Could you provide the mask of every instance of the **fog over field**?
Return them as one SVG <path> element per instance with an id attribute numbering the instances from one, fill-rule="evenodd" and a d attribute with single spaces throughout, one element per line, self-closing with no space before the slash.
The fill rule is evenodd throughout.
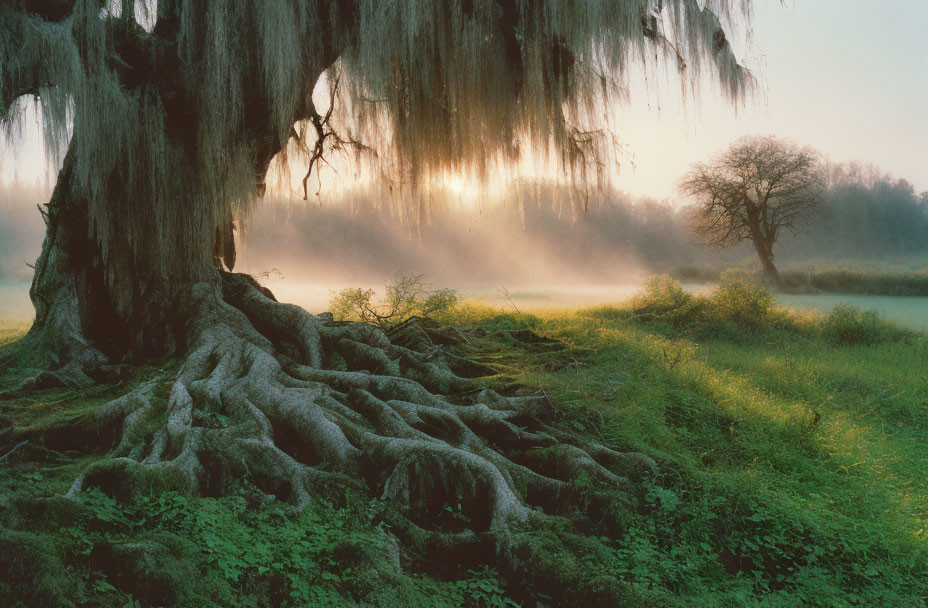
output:
<path id="1" fill-rule="evenodd" d="M 430 201 L 423 201 L 421 220 L 401 215 L 397 209 L 376 204 L 376 197 L 359 193 L 340 200 L 265 200 L 254 217 L 238 221 L 238 259 L 235 270 L 257 275 L 282 298 L 317 312 L 326 309 L 330 290 L 348 286 L 380 287 L 397 272 L 424 276 L 424 280 L 439 287 L 455 287 L 467 295 L 494 300 L 501 284 L 516 297 L 544 303 L 567 304 L 613 301 L 626 297 L 654 267 L 683 263 L 699 248 L 671 206 L 647 199 L 635 200 L 620 194 L 615 198 L 591 197 L 587 214 L 583 214 L 582 203 L 567 190 L 532 186 L 503 201 L 487 202 L 452 195 L 434 195 Z M 39 253 L 44 226 L 36 206 L 48 196 L 41 188 L 16 186 L 0 191 L 0 231 L 12 238 L 0 240 L 0 297 L 7 315 L 31 314 L 26 292 L 32 264 Z"/>
<path id="2" fill-rule="evenodd" d="M 500 285 L 524 297 L 558 301 L 613 300 L 633 289 L 649 271 L 651 252 L 640 250 L 641 238 L 633 238 L 629 230 L 653 231 L 655 238 L 669 226 L 660 223 L 676 214 L 668 207 L 652 207 L 650 202 L 621 199 L 621 204 L 603 204 L 601 200 L 585 217 L 566 200 L 558 201 L 556 192 L 532 190 L 510 200 L 481 207 L 475 202 L 450 199 L 432 202 L 428 214 L 418 222 L 406 220 L 391 209 L 379 207 L 369 198 L 359 196 L 345 201 L 314 203 L 269 201 L 266 212 L 244 223 L 244 245 L 240 263 L 244 271 L 257 274 L 276 269 L 265 280 L 282 294 L 294 293 L 294 300 L 314 310 L 325 306 L 330 288 L 349 286 L 379 287 L 396 272 L 419 275 L 436 286 L 457 288 L 468 295 L 494 299 Z M 689 238 L 683 231 L 673 237 L 684 246 Z"/>
<path id="3" fill-rule="evenodd" d="M 0 317 L 27 317 L 33 315 L 33 308 L 28 296 L 28 289 L 33 273 L 31 266 L 36 260 L 41 250 L 41 246 L 45 231 L 45 226 L 37 206 L 48 201 L 51 192 L 39 183 L 31 184 L 16 183 L 12 185 L 0 184 Z"/>
<path id="4" fill-rule="evenodd" d="M 339 199 L 310 197 L 310 201 L 267 197 L 252 217 L 237 219 L 238 256 L 235 270 L 258 276 L 281 300 L 296 303 L 315 313 L 326 310 L 332 290 L 348 287 L 380 288 L 395 274 L 419 275 L 435 287 L 452 287 L 465 296 L 521 307 L 590 305 L 627 299 L 649 274 L 704 268 L 757 267 L 756 256 L 748 243 L 721 252 L 707 248 L 690 232 L 687 206 L 619 193 L 590 195 L 586 202 L 568 188 L 530 182 L 496 200 L 451 192 L 435 192 L 399 209 L 372 193 L 355 192 Z M 928 254 L 928 199 L 909 184 L 862 164 L 835 167 L 828 195 L 805 232 L 797 236 L 785 235 L 777 245 L 777 263 L 795 272 L 843 266 L 871 269 L 924 270 Z M 44 224 L 37 206 L 46 202 L 50 193 L 40 183 L 0 187 L 0 316 L 31 316 L 28 285 L 44 234 Z M 883 311 L 890 318 L 919 328 L 928 325 L 916 309 L 928 307 L 921 300 L 880 299 L 852 302 Z M 836 298 L 782 296 L 783 303 L 829 311 Z"/>

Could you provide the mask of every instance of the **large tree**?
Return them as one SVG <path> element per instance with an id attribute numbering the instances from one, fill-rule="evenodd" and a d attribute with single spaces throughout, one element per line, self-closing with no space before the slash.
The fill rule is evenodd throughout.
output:
<path id="1" fill-rule="evenodd" d="M 681 191 L 697 199 L 694 217 L 694 229 L 703 236 L 710 245 L 722 248 L 732 246 L 747 240 L 753 244 L 767 278 L 775 284 L 781 283 L 774 261 L 773 246 L 784 230 L 795 234 L 806 228 L 812 214 L 822 199 L 824 188 L 822 168 L 818 154 L 810 148 L 771 136 L 751 136 L 738 139 L 708 163 L 696 163 L 680 182 Z"/>
<path id="2" fill-rule="evenodd" d="M 428 532 L 428 544 L 449 552 L 460 546 L 483 547 L 514 569 L 530 559 L 507 532 L 516 524 L 572 511 L 569 480 L 580 475 L 610 488 L 628 488 L 629 473 L 649 460 L 596 445 L 558 447 L 556 466 L 511 454 L 550 442 L 539 430 L 546 403 L 536 398 L 504 398 L 487 390 L 452 399 L 473 367 L 411 335 L 392 339 L 368 325 L 336 324 L 280 302 L 248 276 L 234 273 L 233 216 L 253 208 L 273 160 L 300 146 L 318 162 L 308 134 L 367 151 L 386 178 L 413 190 L 439 172 L 455 168 L 486 176 L 497 163 L 516 165 L 527 155 L 548 156 L 557 170 L 582 188 L 605 177 L 604 162 L 614 142 L 597 122 L 621 90 L 621 79 L 631 63 L 678 72 L 687 84 L 713 73 L 733 100 L 742 97 L 751 77 L 737 62 L 723 26 L 749 20 L 749 0 L 460 0 L 291 0 L 253 1 L 159 0 L 156 5 L 96 0 L 1 0 L 0 5 L 0 109 L 9 125 L 23 95 L 38 99 L 49 149 L 62 151 L 58 183 L 46 208 L 47 234 L 31 290 L 37 318 L 19 349 L 40 356 L 45 370 L 31 385 L 84 382 L 110 374 L 111 365 L 173 354 L 184 361 L 176 377 L 144 383 L 129 394 L 100 408 L 101 442 L 113 440 L 121 457 L 91 465 L 74 484 L 72 494 L 91 484 L 111 489 L 155 482 L 194 492 L 222 492 L 230 479 L 247 474 L 268 493 L 301 504 L 326 485 L 356 482 L 407 507 L 411 522 L 426 525 L 449 501 L 462 503 L 477 534 Z M 340 110 L 317 112 L 311 92 L 326 72 Z M 207 424 L 210 412 L 222 413 L 228 424 Z"/>

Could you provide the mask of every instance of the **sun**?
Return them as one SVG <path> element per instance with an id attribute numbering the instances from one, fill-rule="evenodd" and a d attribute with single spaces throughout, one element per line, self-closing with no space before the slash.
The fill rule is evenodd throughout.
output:
<path id="1" fill-rule="evenodd" d="M 472 195 L 476 193 L 475 188 L 469 187 L 462 176 L 453 174 L 446 177 L 442 185 L 444 189 L 458 196 Z"/>
<path id="2" fill-rule="evenodd" d="M 430 183 L 429 188 L 432 192 L 443 194 L 456 199 L 461 202 L 468 203 L 473 203 L 479 199 L 485 186 L 477 178 L 458 171 L 446 171 L 434 178 Z"/>

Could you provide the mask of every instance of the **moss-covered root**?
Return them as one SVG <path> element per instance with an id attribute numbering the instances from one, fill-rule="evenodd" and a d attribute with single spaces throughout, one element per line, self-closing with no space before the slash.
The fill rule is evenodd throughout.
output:
<path id="1" fill-rule="evenodd" d="M 23 531 L 13 531 L 0 528 L 0 599 L 0 605 L 13 605 L 21 598 L 30 598 L 30 605 L 39 608 L 54 608 L 72 606 L 72 603 L 62 598 L 68 597 L 69 583 L 65 568 L 53 543 L 48 539 Z"/>
<path id="2" fill-rule="evenodd" d="M 602 446 L 559 446 L 549 458 L 532 459 L 523 455 L 550 453 L 551 436 L 538 432 L 551 408 L 538 398 L 505 398 L 491 391 L 461 391 L 467 383 L 453 371 L 460 359 L 446 357 L 434 347 L 422 352 L 394 344 L 380 330 L 361 324 L 338 324 L 323 316 L 315 317 L 294 306 L 277 303 L 244 275 L 224 275 L 222 292 L 207 284 L 195 285 L 189 293 L 188 354 L 176 378 L 165 389 L 167 400 L 155 398 L 158 381 L 141 385 L 131 393 L 99 408 L 98 415 L 122 430 L 118 443 L 119 457 L 92 465 L 75 481 L 71 496 L 92 485 L 121 498 L 168 488 L 205 495 L 220 495 L 244 477 L 268 495 L 303 506 L 314 496 L 336 487 L 357 486 L 398 504 L 416 524 L 453 545 L 461 533 L 504 535 L 514 524 L 525 525 L 579 503 L 571 482 L 581 476 L 599 487 L 627 490 L 632 483 L 626 471 L 640 467 L 643 459 L 616 453 Z"/>
<path id="3" fill-rule="evenodd" d="M 214 588 L 219 584 L 214 579 L 204 578 L 194 565 L 193 557 L 199 549 L 189 541 L 171 533 L 155 533 L 129 541 L 110 541 L 97 546 L 89 556 L 91 569 L 101 573 L 144 606 L 180 606 L 195 605 L 195 595 L 209 595 L 209 590 L 217 597 L 228 596 L 233 592 L 227 588 Z"/>
<path id="4" fill-rule="evenodd" d="M 601 552 L 603 547 L 598 538 L 568 532 L 553 526 L 546 529 L 521 530 L 505 536 L 500 545 L 500 568 L 514 586 L 533 590 L 534 596 L 546 598 L 545 602 L 538 605 L 574 608 L 636 606 L 656 608 L 678 604 L 663 594 L 631 586 L 613 575 L 591 558 Z M 527 605 L 533 601 L 528 596 Z"/>

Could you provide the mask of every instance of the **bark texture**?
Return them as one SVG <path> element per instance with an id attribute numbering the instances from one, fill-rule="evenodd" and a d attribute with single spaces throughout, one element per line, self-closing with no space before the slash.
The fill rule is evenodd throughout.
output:
<path id="1" fill-rule="evenodd" d="M 146 273 L 139 271 L 139 278 L 130 295 L 131 305 L 118 310 L 99 244 L 91 235 L 88 223 L 86 195 L 75 184 L 73 155 L 69 153 L 66 157 L 50 202 L 45 207 L 46 234 L 41 253 L 36 263 L 30 294 L 36 313 L 33 325 L 19 347 L 34 354 L 33 363 L 46 370 L 23 388 L 40 388 L 51 385 L 80 385 L 106 378 L 117 364 L 142 361 L 152 356 L 175 352 L 183 346 L 183 317 L 174 293 L 177 287 L 166 281 L 154 282 L 141 279 Z M 133 264 L 121 260 L 131 272 Z"/>

